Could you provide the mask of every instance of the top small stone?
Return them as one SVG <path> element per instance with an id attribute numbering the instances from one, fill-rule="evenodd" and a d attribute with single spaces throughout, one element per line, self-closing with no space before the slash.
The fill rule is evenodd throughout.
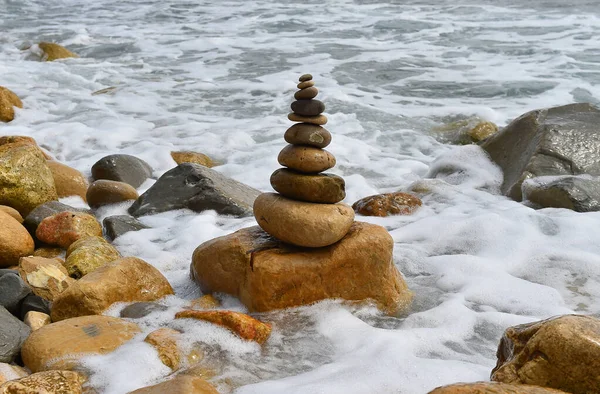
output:
<path id="1" fill-rule="evenodd" d="M 305 74 L 301 76 L 300 75 L 299 82 L 304 82 L 309 81 L 313 79 L 313 76 L 310 74 Z"/>

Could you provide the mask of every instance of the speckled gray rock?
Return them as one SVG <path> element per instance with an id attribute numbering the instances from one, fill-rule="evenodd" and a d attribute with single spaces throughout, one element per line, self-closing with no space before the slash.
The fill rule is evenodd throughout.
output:
<path id="1" fill-rule="evenodd" d="M 18 274 L 7 273 L 7 274 L 0 276 L 0 306 L 2 306 L 14 315 L 18 314 L 21 301 L 32 292 L 31 288 L 24 282 Z"/>
<path id="2" fill-rule="evenodd" d="M 502 169 L 504 173 L 504 181 L 501 188 L 502 193 L 518 201 L 522 199 L 521 185 L 524 180 L 538 176 L 591 174 L 600 176 L 600 110 L 589 104 L 582 103 L 532 111 L 525 114 L 515 120 L 502 130 L 484 141 L 481 146 Z"/>
<path id="3" fill-rule="evenodd" d="M 208 210 L 213 210 L 222 215 L 246 216 L 251 215 L 254 201 L 260 193 L 259 191 L 225 176 L 216 171 L 197 164 L 183 163 L 166 173 L 145 193 L 130 207 L 129 213 L 136 217 L 173 210 L 187 208 L 197 212 Z"/>
<path id="4" fill-rule="evenodd" d="M 44 313 L 50 315 L 51 312 L 50 307 L 50 303 L 46 300 L 32 293 L 26 296 L 21 303 L 20 307 L 19 316 L 22 321 L 27 313 L 27 312 L 31 311 L 35 311 Z"/>
<path id="5" fill-rule="evenodd" d="M 30 333 L 30 328 L 25 324 L 15 317 L 3 307 L 0 305 L 0 362 L 5 363 L 10 363 L 19 355 L 21 346 Z"/>
<path id="6" fill-rule="evenodd" d="M 58 213 L 69 211 L 72 212 L 82 212 L 91 214 L 91 211 L 86 209 L 75 208 L 57 201 L 50 201 L 37 207 L 26 216 L 23 224 L 34 238 L 35 240 L 35 235 L 37 228 L 43 219 Z"/>
<path id="7" fill-rule="evenodd" d="M 134 156 L 123 154 L 113 154 L 105 157 L 101 159 L 92 166 L 92 176 L 94 180 L 103 179 L 124 182 L 136 188 L 143 184 L 145 180 L 152 176 L 152 169 L 148 163 Z"/>
<path id="8" fill-rule="evenodd" d="M 570 209 L 579 212 L 591 212 L 600 210 L 600 177 L 594 177 L 583 175 L 581 176 L 539 177 L 527 180 L 522 184 L 523 199 L 527 200 L 537 206 L 545 208 L 548 207 Z"/>
<path id="9" fill-rule="evenodd" d="M 128 232 L 140 230 L 150 228 L 131 216 L 125 215 L 118 215 L 116 216 L 111 216 L 104 219 L 103 222 L 104 230 L 107 238 L 111 241 L 124 234 Z"/>
<path id="10" fill-rule="evenodd" d="M 125 318 L 130 318 L 135 319 L 144 317 L 153 312 L 158 311 L 162 311 L 169 309 L 164 305 L 152 302 L 136 302 L 124 308 L 120 313 L 120 317 Z"/>

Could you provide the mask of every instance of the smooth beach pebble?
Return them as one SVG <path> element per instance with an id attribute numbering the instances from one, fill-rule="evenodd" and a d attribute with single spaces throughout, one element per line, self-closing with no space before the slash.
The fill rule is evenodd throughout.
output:
<path id="1" fill-rule="evenodd" d="M 325 150 L 309 146 L 287 145 L 279 154 L 278 161 L 281 165 L 303 173 L 318 173 L 334 167 L 336 163 L 335 157 L 329 152 Z"/>
<path id="2" fill-rule="evenodd" d="M 303 75 L 299 77 L 299 81 L 302 82 L 309 81 L 313 79 L 313 76 L 310 74 L 303 74 Z"/>
<path id="3" fill-rule="evenodd" d="M 315 98 L 318 94 L 318 89 L 315 87 L 310 87 L 308 88 L 302 89 L 298 91 L 294 94 L 294 98 L 297 100 L 309 100 Z"/>
<path id="4" fill-rule="evenodd" d="M 326 124 L 328 120 L 326 116 L 325 115 L 311 116 L 304 116 L 293 113 L 289 113 L 288 115 L 288 119 L 295 122 L 300 122 L 313 124 L 318 125 L 322 125 Z"/>
<path id="5" fill-rule="evenodd" d="M 285 132 L 284 137 L 285 141 L 291 144 L 300 145 L 308 145 L 320 148 L 324 148 L 330 144 L 332 137 L 328 130 L 320 126 L 308 123 L 300 123 L 292 126 Z"/>
<path id="6" fill-rule="evenodd" d="M 315 85 L 314 81 L 306 81 L 298 84 L 297 87 L 298 89 L 302 89 L 314 86 Z"/>
<path id="7" fill-rule="evenodd" d="M 300 173 L 287 169 L 278 169 L 271 175 L 270 182 L 273 188 L 282 195 L 286 197 L 301 201 L 333 204 L 343 200 L 345 197 L 345 183 L 344 179 L 336 175 L 330 174 L 325 174 L 309 175 Z"/>
<path id="8" fill-rule="evenodd" d="M 318 100 L 299 100 L 291 103 L 291 108 L 294 113 L 305 116 L 315 116 L 319 115 L 325 111 L 325 104 Z"/>

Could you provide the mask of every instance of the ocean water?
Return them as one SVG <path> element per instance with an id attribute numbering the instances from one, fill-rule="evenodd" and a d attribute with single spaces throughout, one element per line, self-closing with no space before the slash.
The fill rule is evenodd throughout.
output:
<path id="1" fill-rule="evenodd" d="M 454 119 L 477 116 L 504 126 L 514 117 L 533 109 L 576 102 L 600 103 L 600 9 L 596 0 L 567 2 L 546 0 L 493 2 L 488 0 L 394 1 L 306 0 L 302 1 L 48 0 L 0 0 L 0 84 L 18 93 L 25 105 L 12 123 L 0 126 L 0 135 L 30 135 L 59 160 L 89 175 L 92 163 L 110 153 L 134 154 L 152 164 L 155 179 L 175 165 L 168 153 L 173 150 L 198 150 L 221 162 L 216 170 L 261 190 L 270 191 L 269 176 L 277 167 L 276 154 L 285 144 L 282 135 L 291 124 L 286 118 L 299 74 L 313 73 L 334 139 L 329 148 L 339 162 L 333 172 L 346 178 L 348 204 L 368 195 L 399 190 L 428 189 L 422 208 L 412 216 L 359 219 L 385 226 L 395 239 L 394 261 L 416 296 L 411 311 L 402 317 L 386 317 L 370 306 L 348 306 L 336 301 L 257 316 L 274 324 L 273 335 L 264 347 L 244 342 L 226 331 L 204 323 L 172 320 L 173 312 L 201 293 L 188 277 L 192 251 L 203 242 L 255 224 L 254 218 L 235 219 L 206 212 L 174 211 L 140 219 L 153 228 L 125 235 L 114 243 L 124 255 L 138 256 L 162 270 L 178 293 L 164 302 L 172 308 L 139 321 L 145 332 L 111 355 L 91 357 L 85 363 L 94 372 L 88 383 L 102 393 L 124 393 L 165 379 L 170 372 L 143 339 L 147 333 L 162 325 L 184 330 L 182 346 L 203 348 L 205 364 L 216 372 L 209 380 L 224 393 L 425 393 L 439 385 L 489 379 L 499 339 L 506 327 L 566 313 L 600 314 L 600 213 L 576 213 L 559 209 L 534 210 L 498 194 L 503 175 L 477 146 L 451 146 L 430 131 Z M 40 41 L 57 41 L 82 57 L 49 63 L 35 61 L 35 46 L 21 50 Z M 101 209 L 99 217 L 126 212 L 127 204 Z M 223 297 L 224 307 L 244 311 L 244 306 L 231 297 Z M 91 92 L 114 86 L 111 92 L 94 96 Z M 64 201 L 81 207 L 82 201 L 74 197 Z M 155 181 L 150 179 L 138 191 L 143 192 Z M 117 316 L 122 304 L 108 312 Z"/>

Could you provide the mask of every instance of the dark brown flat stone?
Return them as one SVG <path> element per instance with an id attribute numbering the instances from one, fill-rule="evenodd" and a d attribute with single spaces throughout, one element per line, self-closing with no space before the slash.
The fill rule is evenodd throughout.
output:
<path id="1" fill-rule="evenodd" d="M 309 88 L 305 88 L 298 91 L 294 94 L 294 98 L 297 100 L 307 100 L 315 98 L 318 94 L 318 89 L 315 87 L 307 87 Z"/>
<path id="2" fill-rule="evenodd" d="M 317 116 L 325 111 L 325 104 L 318 100 L 297 100 L 291 104 L 291 108 L 294 113 L 304 116 Z"/>
<path id="3" fill-rule="evenodd" d="M 300 83 L 301 82 L 309 81 L 313 79 L 313 76 L 310 74 L 303 74 L 299 79 Z"/>

